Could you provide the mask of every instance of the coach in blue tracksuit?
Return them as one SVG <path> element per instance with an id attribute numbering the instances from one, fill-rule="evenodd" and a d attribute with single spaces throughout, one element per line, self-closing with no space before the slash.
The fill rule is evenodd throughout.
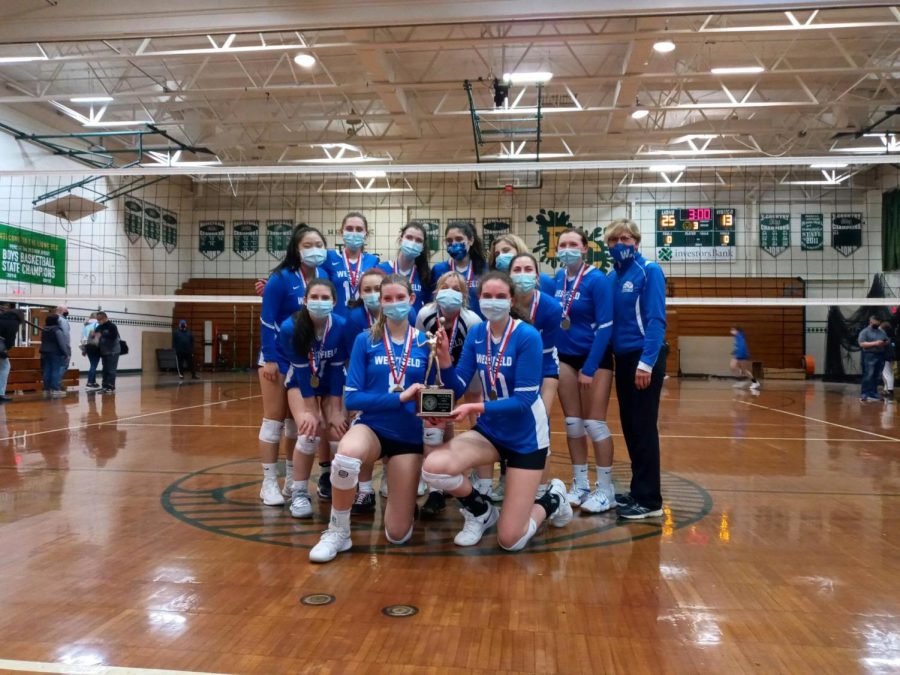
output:
<path id="1" fill-rule="evenodd" d="M 614 269 L 611 273 L 614 290 L 614 321 L 612 341 L 615 358 L 615 377 L 622 429 L 632 466 L 630 492 L 616 495 L 619 516 L 629 520 L 663 515 L 660 481 L 660 450 L 657 424 L 660 398 L 665 372 L 664 336 L 666 327 L 665 306 L 665 278 L 660 266 L 644 259 L 637 250 L 642 236 L 638 227 L 632 220 L 620 219 L 611 223 L 605 230 L 605 239 L 614 260 Z"/>

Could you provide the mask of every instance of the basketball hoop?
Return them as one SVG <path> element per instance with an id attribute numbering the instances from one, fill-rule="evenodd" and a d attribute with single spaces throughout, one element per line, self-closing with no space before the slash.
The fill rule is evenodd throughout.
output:
<path id="1" fill-rule="evenodd" d="M 504 191 L 507 193 L 512 193 L 514 189 L 513 185 L 509 184 L 504 185 Z"/>

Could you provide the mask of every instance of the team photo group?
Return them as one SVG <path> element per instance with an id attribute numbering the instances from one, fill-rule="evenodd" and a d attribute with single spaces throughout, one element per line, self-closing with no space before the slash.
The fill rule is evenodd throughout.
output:
<path id="1" fill-rule="evenodd" d="M 259 444 L 263 475 L 260 498 L 267 507 L 288 507 L 293 518 L 312 518 L 311 489 L 331 507 L 329 525 L 308 555 L 313 562 L 325 563 L 351 548 L 351 517 L 375 512 L 374 470 L 381 461 L 384 537 L 399 546 L 411 539 L 417 519 L 437 517 L 454 497 L 462 517 L 454 544 L 473 547 L 495 525 L 498 545 L 508 551 L 522 550 L 546 520 L 553 527 L 566 527 L 577 507 L 585 516 L 615 510 L 619 518 L 638 519 L 662 516 L 658 408 L 665 372 L 665 278 L 659 266 L 640 256 L 641 230 L 630 219 L 615 220 L 604 229 L 604 241 L 615 264 L 608 274 L 588 263 L 589 240 L 580 228 L 565 229 L 555 243 L 558 264 L 555 277 L 545 273 L 519 236 L 507 234 L 495 238 L 487 251 L 472 225 L 454 222 L 443 232 L 448 260 L 429 265 L 428 232 L 415 221 L 400 229 L 396 257 L 385 262 L 366 250 L 369 228 L 364 214 L 353 212 L 341 221 L 341 250 L 330 249 L 322 231 L 302 224 L 295 228 L 284 259 L 262 285 L 260 379 L 263 407 Z M 623 434 L 631 466 L 631 485 L 617 493 L 612 480 L 613 440 L 606 419 L 614 379 Z M 570 485 L 549 475 L 550 413 L 555 398 L 560 400 L 573 475 Z M 279 485 L 278 460 L 284 447 L 286 478 Z M 593 481 L 588 469 L 592 453 L 596 472 Z M 500 464 L 499 482 L 494 481 L 495 465 Z M 310 488 L 315 463 L 319 476 Z"/>

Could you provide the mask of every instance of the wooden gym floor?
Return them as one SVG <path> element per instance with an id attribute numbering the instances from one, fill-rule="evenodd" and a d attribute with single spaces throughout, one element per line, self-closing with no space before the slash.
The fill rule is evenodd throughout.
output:
<path id="1" fill-rule="evenodd" d="M 462 521 L 452 507 L 437 521 L 420 521 L 410 547 L 386 548 L 378 517 L 356 519 L 353 551 L 322 567 L 309 564 L 306 552 L 324 526 L 327 510 L 319 507 L 315 521 L 294 521 L 282 510 L 259 506 L 255 443 L 261 408 L 254 374 L 227 374 L 196 383 L 123 377 L 114 397 L 81 393 L 62 400 L 17 402 L 0 407 L 0 671 L 137 673 L 130 668 L 221 672 L 466 673 L 800 673 L 897 672 L 900 667 L 900 426 L 894 405 L 859 404 L 856 387 L 799 382 L 767 382 L 760 396 L 732 389 L 729 381 L 666 381 L 662 406 L 665 518 L 622 524 L 611 514 L 578 518 L 565 530 L 542 531 L 522 554 L 500 554 L 490 533 L 476 550 L 459 550 L 449 542 Z M 553 465 L 566 481 L 571 476 L 559 411 L 554 412 Z M 617 433 L 617 478 L 627 476 L 626 451 Z M 609 417 L 618 433 L 616 403 Z"/>

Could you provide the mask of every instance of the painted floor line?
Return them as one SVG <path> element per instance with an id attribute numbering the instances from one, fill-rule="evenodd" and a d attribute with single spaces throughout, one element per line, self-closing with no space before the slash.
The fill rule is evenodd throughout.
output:
<path id="1" fill-rule="evenodd" d="M 787 415 L 804 419 L 811 421 L 861 433 L 896 442 L 900 442 L 900 438 L 896 438 L 857 428 L 792 412 L 772 407 L 754 403 L 747 401 L 737 401 L 742 404 L 781 413 Z"/>
<path id="2" fill-rule="evenodd" d="M 7 659 L 0 659 L 0 669 L 14 671 L 36 672 L 43 673 L 57 673 L 87 675 L 126 675 L 130 673 L 142 675 L 221 675 L 214 673 L 203 673 L 195 671 L 110 666 L 100 665 L 86 665 L 40 662 L 36 661 L 23 661 Z"/>

